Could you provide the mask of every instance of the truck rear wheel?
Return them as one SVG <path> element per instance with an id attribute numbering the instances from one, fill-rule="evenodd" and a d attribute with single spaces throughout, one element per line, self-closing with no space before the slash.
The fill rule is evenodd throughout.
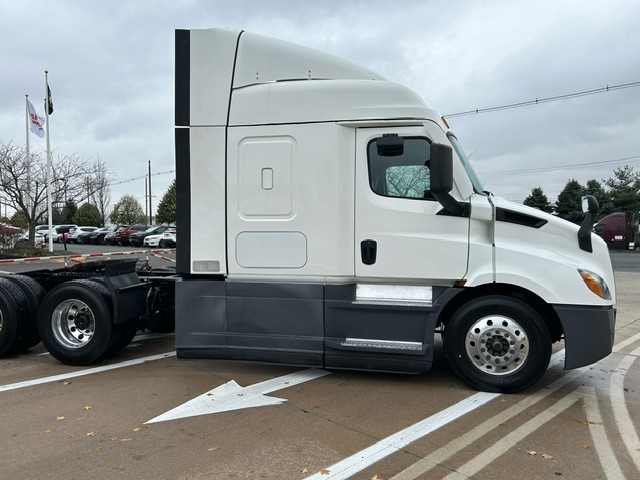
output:
<path id="1" fill-rule="evenodd" d="M 4 278 L 0 278 L 0 357 L 13 354 L 21 349 L 24 339 L 25 325 L 27 321 L 26 313 L 28 309 L 27 305 L 27 301 L 21 289 L 12 282 Z"/>
<path id="2" fill-rule="evenodd" d="M 531 385 L 543 375 L 549 363 L 551 352 L 551 337 L 544 321 L 539 314 L 528 305 L 516 299 L 504 296 L 491 296 L 473 300 L 461 307 L 453 316 L 444 329 L 444 345 L 448 362 L 454 372 L 475 389 L 492 392 L 513 393 L 521 390 Z"/>
<path id="3" fill-rule="evenodd" d="M 106 354 L 111 343 L 113 326 L 112 317 L 112 309 L 109 292 L 102 284 L 88 280 L 74 280 L 60 285 L 49 292 L 42 303 L 38 318 L 38 325 L 43 344 L 54 357 L 63 363 L 71 365 L 87 365 L 96 361 Z"/>
<path id="4" fill-rule="evenodd" d="M 40 304 L 44 298 L 46 293 L 43 287 L 36 281 L 30 277 L 25 275 L 11 275 L 6 278 L 11 281 L 21 289 L 25 297 L 27 304 L 27 313 L 24 327 L 22 342 L 20 349 L 26 350 L 36 345 L 40 342 L 40 336 L 38 330 L 37 322 L 38 312 Z"/>

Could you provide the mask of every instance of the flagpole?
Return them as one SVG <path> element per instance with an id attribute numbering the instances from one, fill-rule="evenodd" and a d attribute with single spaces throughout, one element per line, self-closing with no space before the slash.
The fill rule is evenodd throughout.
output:
<path id="1" fill-rule="evenodd" d="M 46 138 L 46 147 L 47 165 L 46 163 L 47 199 L 48 222 L 49 232 L 48 236 L 49 244 L 49 252 L 53 252 L 52 217 L 51 179 L 51 172 L 52 168 L 51 163 L 50 140 L 49 115 L 49 98 L 48 75 L 48 71 L 45 69 L 45 108 Z"/>
<path id="2" fill-rule="evenodd" d="M 25 95 L 25 124 L 26 146 L 26 154 L 28 158 L 29 152 L 29 116 L 28 99 L 28 95 Z"/>
<path id="3" fill-rule="evenodd" d="M 29 126 L 30 120 L 28 95 L 26 93 L 25 98 L 25 124 L 26 146 L 25 150 L 26 154 L 27 168 L 27 177 L 26 200 L 26 206 L 29 211 L 31 206 L 30 187 L 30 160 L 29 155 L 30 151 L 29 136 Z"/>

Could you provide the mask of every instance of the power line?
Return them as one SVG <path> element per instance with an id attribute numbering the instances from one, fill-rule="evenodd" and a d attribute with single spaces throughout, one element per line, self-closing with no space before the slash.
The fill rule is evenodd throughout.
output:
<path id="1" fill-rule="evenodd" d="M 593 89 L 542 98 L 537 98 L 533 100 L 524 101 L 484 108 L 477 108 L 473 110 L 464 111 L 443 115 L 447 118 L 450 118 L 490 112 L 510 109 L 550 102 L 585 96 L 617 90 L 640 86 L 640 80 L 632 82 L 614 85 L 609 85 Z"/>
<path id="2" fill-rule="evenodd" d="M 490 172 L 477 172 L 481 175 L 486 176 L 502 174 L 523 173 L 531 173 L 556 170 L 562 170 L 576 168 L 580 168 L 588 166 L 593 166 L 611 164 L 626 162 L 633 162 L 640 161 L 640 155 L 636 155 L 634 156 L 624 157 L 616 159 L 602 161 L 590 162 L 569 165 L 548 167 L 542 167 L 529 169 L 509 170 Z"/>
<path id="3" fill-rule="evenodd" d="M 113 186 L 131 182 L 139 180 L 148 178 L 148 175 L 142 175 L 144 176 L 135 177 L 117 182 L 110 183 L 107 185 L 112 186 Z M 168 170 L 166 171 L 153 173 L 150 175 L 155 176 L 162 175 L 171 173 L 175 173 L 175 170 Z"/>

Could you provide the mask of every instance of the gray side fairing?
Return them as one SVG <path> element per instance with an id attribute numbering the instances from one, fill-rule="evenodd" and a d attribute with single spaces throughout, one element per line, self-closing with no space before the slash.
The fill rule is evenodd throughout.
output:
<path id="1" fill-rule="evenodd" d="M 441 307 L 460 289 L 434 287 L 434 306 L 365 305 L 354 302 L 356 285 L 283 284 L 279 283 L 237 283 L 207 279 L 186 279 L 176 284 L 176 347 L 178 357 L 234 360 L 321 367 L 416 373 L 426 371 L 430 368 L 433 356 L 434 330 Z M 351 339 L 369 339 L 354 344 Z"/>

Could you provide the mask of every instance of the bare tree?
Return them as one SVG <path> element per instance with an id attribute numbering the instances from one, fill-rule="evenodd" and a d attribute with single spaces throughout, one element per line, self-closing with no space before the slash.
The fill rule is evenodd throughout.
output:
<path id="1" fill-rule="evenodd" d="M 112 175 L 109 171 L 105 163 L 99 157 L 95 163 L 95 172 L 93 181 L 94 189 L 89 200 L 98 210 L 101 220 L 103 226 L 106 222 L 107 218 L 107 210 L 111 201 L 110 188 L 109 186 L 112 179 Z"/>
<path id="2" fill-rule="evenodd" d="M 35 228 L 37 224 L 47 220 L 47 195 L 46 190 L 47 176 L 46 155 L 41 152 L 27 155 L 25 150 L 11 143 L 0 142 L 0 187 L 4 192 L 9 206 L 25 216 L 28 226 L 30 242 L 33 246 Z M 52 155 L 51 164 L 51 195 L 53 204 L 61 204 L 71 201 L 78 203 L 94 194 L 98 190 L 100 183 L 96 178 L 109 176 L 106 166 L 100 160 L 91 162 L 75 154 L 69 155 Z"/>

